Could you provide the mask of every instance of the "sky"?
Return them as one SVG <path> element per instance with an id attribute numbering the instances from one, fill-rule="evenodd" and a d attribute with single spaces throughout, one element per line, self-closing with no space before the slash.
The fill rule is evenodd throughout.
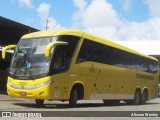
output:
<path id="1" fill-rule="evenodd" d="M 0 16 L 22 23 L 27 25 L 41 30 L 45 30 L 47 21 L 48 21 L 48 29 L 80 29 L 107 39 L 115 41 L 151 41 L 155 41 L 160 40 L 160 0 L 1 0 L 0 9 Z"/>

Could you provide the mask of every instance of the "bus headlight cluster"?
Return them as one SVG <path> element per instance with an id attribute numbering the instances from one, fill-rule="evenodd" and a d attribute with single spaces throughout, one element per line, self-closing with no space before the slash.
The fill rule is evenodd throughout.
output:
<path id="1" fill-rule="evenodd" d="M 11 83 L 8 81 L 7 80 L 7 85 L 13 88 L 17 89 L 21 89 L 21 86 L 15 85 Z"/>
<path id="2" fill-rule="evenodd" d="M 51 80 L 38 84 L 35 85 L 36 88 L 39 88 L 50 84 L 53 83 L 53 80 Z"/>
<path id="3" fill-rule="evenodd" d="M 10 86 L 14 85 L 8 81 L 7 80 L 7 84 Z"/>
<path id="4" fill-rule="evenodd" d="M 53 83 L 53 80 L 51 80 L 38 84 L 31 86 L 23 86 L 23 89 L 30 90 L 36 89 L 50 84 Z M 18 89 L 22 89 L 22 85 L 15 85 L 7 81 L 7 85 L 13 88 Z"/>

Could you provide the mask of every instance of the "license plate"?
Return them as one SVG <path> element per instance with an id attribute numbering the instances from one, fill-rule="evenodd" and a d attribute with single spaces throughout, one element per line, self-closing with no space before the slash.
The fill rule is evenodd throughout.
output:
<path id="1" fill-rule="evenodd" d="M 26 96 L 26 92 L 19 92 L 20 96 Z"/>

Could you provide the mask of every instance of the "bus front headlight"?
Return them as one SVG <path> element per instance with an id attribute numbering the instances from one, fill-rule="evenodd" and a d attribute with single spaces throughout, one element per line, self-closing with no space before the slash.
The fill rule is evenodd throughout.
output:
<path id="1" fill-rule="evenodd" d="M 8 81 L 7 80 L 7 85 L 12 86 L 13 84 Z"/>
<path id="2" fill-rule="evenodd" d="M 51 80 L 38 84 L 35 85 L 36 88 L 39 88 L 50 84 L 53 83 L 53 80 Z"/>

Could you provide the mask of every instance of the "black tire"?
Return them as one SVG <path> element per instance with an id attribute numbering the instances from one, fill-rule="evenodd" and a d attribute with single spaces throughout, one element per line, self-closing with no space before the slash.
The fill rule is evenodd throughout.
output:
<path id="1" fill-rule="evenodd" d="M 144 91 L 141 97 L 141 104 L 146 104 L 146 102 L 148 99 L 148 92 L 146 91 Z"/>
<path id="2" fill-rule="evenodd" d="M 44 105 L 44 100 L 39 99 L 35 99 L 35 100 L 37 107 L 43 107 Z"/>
<path id="3" fill-rule="evenodd" d="M 69 106 L 73 108 L 76 107 L 77 102 L 78 98 L 78 89 L 77 88 L 73 88 L 71 92 L 70 98 L 69 101 Z"/>
<path id="4" fill-rule="evenodd" d="M 118 100 L 103 100 L 104 104 L 107 105 L 117 105 L 121 102 Z"/>
<path id="5" fill-rule="evenodd" d="M 133 105 L 140 105 L 141 101 L 141 95 L 140 91 L 136 90 L 135 93 L 134 98 L 132 102 Z"/>

